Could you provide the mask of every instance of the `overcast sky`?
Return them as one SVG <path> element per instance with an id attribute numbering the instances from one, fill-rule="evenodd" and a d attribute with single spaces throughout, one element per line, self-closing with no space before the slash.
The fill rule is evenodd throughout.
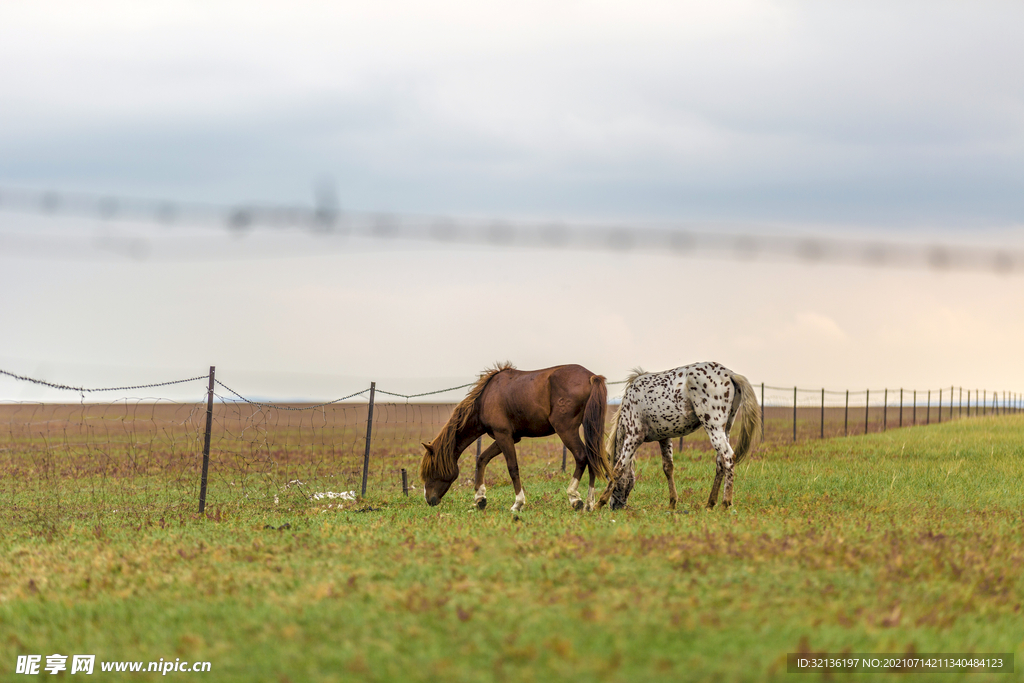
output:
<path id="1" fill-rule="evenodd" d="M 313 203 L 316 188 L 332 188 L 340 208 L 484 217 L 760 226 L 773 230 L 1024 246 L 1024 4 L 1007 2 L 558 2 L 202 3 L 176 2 L 3 3 L 0 8 L 0 185 L 220 203 Z M 575 361 L 617 380 L 636 364 L 658 370 L 703 359 L 718 359 L 756 381 L 832 388 L 969 386 L 1024 391 L 1022 276 L 815 266 L 662 255 L 384 243 L 302 234 L 230 236 L 216 231 L 50 218 L 0 211 L 1 369 L 64 383 L 100 386 L 199 375 L 211 364 L 242 393 L 277 398 L 333 398 L 357 390 L 370 378 L 406 394 L 464 382 L 494 361 L 509 359 L 524 369 Z M 0 398 L 58 397 L 0 378 Z M 118 247 L 134 240 L 147 244 L 144 253 Z"/>

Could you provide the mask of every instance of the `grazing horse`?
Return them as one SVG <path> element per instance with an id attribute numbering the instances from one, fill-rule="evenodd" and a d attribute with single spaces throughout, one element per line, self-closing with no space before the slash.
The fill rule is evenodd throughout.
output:
<path id="1" fill-rule="evenodd" d="M 520 480 L 515 445 L 524 437 L 539 437 L 557 434 L 576 460 L 576 468 L 567 492 L 571 506 L 577 510 L 584 506 L 577 490 L 584 470 L 589 468 L 590 484 L 587 508 L 593 510 L 595 476 L 610 477 L 610 468 L 603 449 L 605 416 L 607 409 L 607 391 L 605 379 L 578 365 L 564 365 L 536 371 L 519 371 L 507 362 L 484 372 L 463 401 L 455 407 L 448 421 L 431 443 L 423 443 L 425 450 L 420 471 L 426 501 L 432 506 L 437 505 L 459 475 L 458 460 L 465 449 L 486 432 L 495 441 L 477 457 L 475 477 L 475 502 L 478 509 L 484 509 L 487 503 L 484 471 L 489 461 L 500 453 L 504 455 L 516 496 L 511 511 L 519 512 L 527 500 Z M 582 423 L 585 443 L 580 439 L 579 430 Z"/>
<path id="2" fill-rule="evenodd" d="M 663 469 L 668 483 L 670 508 L 675 509 L 677 500 L 673 471 L 672 438 L 689 434 L 703 425 L 717 454 L 715 478 L 707 505 L 710 511 L 716 504 L 721 483 L 725 481 L 723 505 L 726 509 L 732 504 L 733 468 L 749 453 L 760 430 L 760 412 L 754 390 L 747 379 L 714 362 L 702 362 L 658 373 L 646 373 L 639 369 L 629 376 L 620 407 L 613 421 L 606 447 L 609 459 L 615 463 L 612 477 L 598 504 L 601 509 L 611 497 L 613 510 L 624 507 L 635 480 L 634 458 L 637 448 L 644 442 L 658 441 L 661 449 Z M 735 455 L 727 437 L 737 413 L 741 415 L 741 432 Z"/>

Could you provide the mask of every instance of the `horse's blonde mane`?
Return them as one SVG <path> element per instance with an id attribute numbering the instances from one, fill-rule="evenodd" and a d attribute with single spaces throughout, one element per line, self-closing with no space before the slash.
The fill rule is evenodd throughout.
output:
<path id="1" fill-rule="evenodd" d="M 421 463 L 421 480 L 432 479 L 453 480 L 457 472 L 457 459 L 455 449 L 457 432 L 465 426 L 474 413 L 477 402 L 490 380 L 501 371 L 516 368 L 513 364 L 507 361 L 503 363 L 498 363 L 492 368 L 481 373 L 477 381 L 464 398 L 453 410 L 448 420 L 427 450 Z"/>
<path id="2" fill-rule="evenodd" d="M 623 404 L 620 404 L 614 416 L 605 442 L 605 459 L 614 466 L 617 450 L 618 427 Z M 649 374 L 637 365 L 627 377 L 625 381 L 624 394 L 639 377 Z"/>

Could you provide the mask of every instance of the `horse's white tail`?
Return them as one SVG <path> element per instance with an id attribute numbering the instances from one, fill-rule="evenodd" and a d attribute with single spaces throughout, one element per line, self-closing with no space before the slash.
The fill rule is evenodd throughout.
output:
<path id="1" fill-rule="evenodd" d="M 610 426 L 605 443 L 605 452 L 606 460 L 610 468 L 614 469 L 617 453 L 618 435 L 621 412 L 622 412 L 622 403 L 616 411 Z"/>
<path id="2" fill-rule="evenodd" d="M 754 388 L 744 376 L 737 374 L 732 374 L 732 380 L 739 393 L 740 431 L 739 441 L 734 452 L 734 465 L 740 463 L 743 459 L 753 448 L 760 435 L 761 425 L 761 413 Z"/>

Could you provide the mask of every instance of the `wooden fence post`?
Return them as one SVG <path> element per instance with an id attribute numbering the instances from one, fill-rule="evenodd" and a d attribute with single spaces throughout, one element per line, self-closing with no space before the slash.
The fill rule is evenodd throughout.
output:
<path id="1" fill-rule="evenodd" d="M 902 416 L 903 408 L 903 387 L 900 390 L 900 395 L 899 418 L 899 427 L 902 428 L 903 424 Z"/>
<path id="2" fill-rule="evenodd" d="M 931 391 L 929 389 L 927 393 L 926 414 L 926 426 L 930 424 L 930 395 Z"/>
<path id="3" fill-rule="evenodd" d="M 408 481 L 407 470 L 403 468 L 401 472 L 403 495 L 408 496 L 409 489 L 408 488 Z"/>
<path id="4" fill-rule="evenodd" d="M 567 457 L 567 446 L 563 443 L 562 461 L 561 470 L 563 473 L 566 471 Z"/>
<path id="5" fill-rule="evenodd" d="M 208 390 L 207 413 L 204 443 L 199 502 L 199 514 L 204 516 L 205 510 L 208 481 L 209 458 L 210 452 L 212 428 L 213 405 L 213 401 L 215 378 L 215 366 L 210 366 Z"/>
<path id="6" fill-rule="evenodd" d="M 942 391 L 941 387 L 939 390 L 938 405 L 938 416 L 937 423 L 941 425 L 941 420 L 942 398 Z"/>
<path id="7" fill-rule="evenodd" d="M 372 433 L 375 387 L 375 382 L 371 382 L 368 410 L 367 427 L 366 432 L 364 458 L 362 477 L 361 496 L 365 497 L 366 493 Z"/>
<path id="8" fill-rule="evenodd" d="M 883 431 L 884 433 L 887 429 L 887 389 L 888 388 L 884 389 L 883 410 Z"/>

